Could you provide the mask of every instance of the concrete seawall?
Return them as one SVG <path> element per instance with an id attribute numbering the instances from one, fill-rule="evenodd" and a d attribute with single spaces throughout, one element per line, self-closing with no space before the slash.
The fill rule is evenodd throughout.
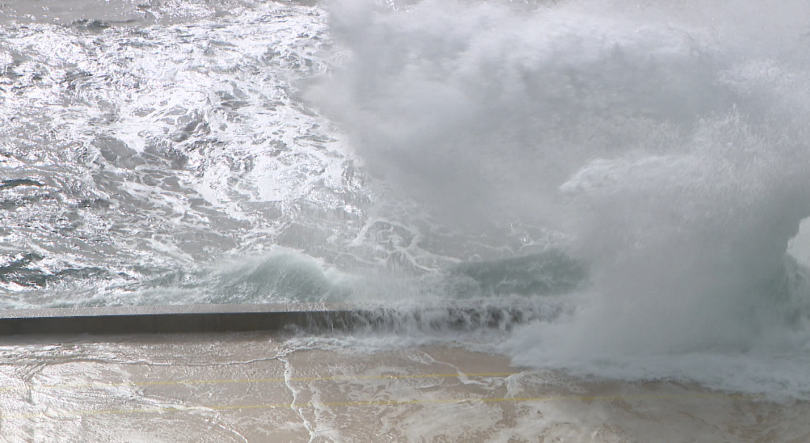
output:
<path id="1" fill-rule="evenodd" d="M 432 329 L 439 328 L 444 329 L 509 328 L 513 324 L 531 319 L 533 315 L 516 308 L 507 310 L 488 307 L 460 306 L 444 306 L 415 310 L 345 304 L 298 303 L 290 304 L 190 305 L 168 306 L 146 306 L 63 308 L 0 311 L 0 336 L 19 335 L 169 333 L 272 331 L 294 328 L 313 330 L 388 329 L 403 328 Z"/>

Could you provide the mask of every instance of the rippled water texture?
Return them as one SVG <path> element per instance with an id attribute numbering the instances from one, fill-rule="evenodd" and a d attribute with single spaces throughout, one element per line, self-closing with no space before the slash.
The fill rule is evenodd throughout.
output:
<path id="1" fill-rule="evenodd" d="M 370 189 L 354 155 L 330 122 L 321 117 L 300 97 L 307 80 L 322 76 L 346 56 L 346 49 L 333 49 L 324 8 L 300 3 L 175 1 L 150 3 L 121 1 L 113 2 L 6 2 L 2 9 L 0 150 L 2 225 L 0 282 L 6 307 L 149 303 L 246 302 L 330 298 L 329 293 L 346 291 L 329 287 L 339 276 L 323 274 L 333 271 L 420 275 L 483 252 L 491 257 L 510 255 L 533 240 L 520 228 L 494 239 L 446 242 L 432 239 L 434 228 L 407 200 L 387 201 Z M 456 234 L 436 231 L 439 238 Z"/>

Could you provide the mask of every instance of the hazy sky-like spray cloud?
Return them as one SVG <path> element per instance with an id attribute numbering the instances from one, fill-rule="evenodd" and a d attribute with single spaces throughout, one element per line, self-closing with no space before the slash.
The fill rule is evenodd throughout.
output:
<path id="1" fill-rule="evenodd" d="M 410 195 L 424 201 L 437 212 L 459 220 L 537 219 L 553 224 L 562 223 L 557 188 L 586 161 L 596 156 L 611 157 L 631 150 L 666 147 L 680 136 L 680 125 L 692 125 L 698 117 L 726 104 L 725 91 L 714 91 L 714 76 L 723 61 L 714 56 L 714 42 L 694 38 L 692 30 L 628 23 L 626 18 L 585 12 L 578 4 L 561 11 L 559 6 L 516 7 L 507 3 L 422 2 L 396 10 L 358 1 L 332 2 L 333 38 L 351 54 L 346 65 L 311 95 L 326 113 L 346 130 L 371 171 Z"/>
<path id="2" fill-rule="evenodd" d="M 795 1 L 765 6 L 758 2 L 648 2 L 644 3 L 573 1 L 516 6 L 506 2 L 426 2 L 382 6 L 356 0 L 331 2 L 333 39 L 350 54 L 346 64 L 310 96 L 346 131 L 370 170 L 451 220 L 533 220 L 559 226 L 576 237 L 571 252 L 591 264 L 592 287 L 589 302 L 567 322 L 528 327 L 525 340 L 515 338 L 523 363 L 540 363 L 553 354 L 562 361 L 597 355 L 680 353 L 710 349 L 745 350 L 773 340 L 787 328 L 798 328 L 790 306 L 802 295 L 785 289 L 785 246 L 810 211 L 810 172 L 805 124 L 810 116 L 806 55 L 809 5 Z"/>

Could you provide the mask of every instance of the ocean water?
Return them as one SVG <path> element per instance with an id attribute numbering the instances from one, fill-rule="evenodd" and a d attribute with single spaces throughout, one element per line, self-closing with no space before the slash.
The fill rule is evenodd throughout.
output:
<path id="1" fill-rule="evenodd" d="M 788 0 L 767 4 L 752 0 L 678 1 L 450 1 L 70 0 L 7 0 L 0 4 L 0 308 L 157 304 L 343 301 L 405 307 L 412 311 L 452 303 L 527 311 L 526 322 L 508 325 L 476 345 L 511 354 L 516 364 L 633 380 L 670 379 L 698 381 L 706 386 L 803 399 L 810 393 L 810 287 L 808 281 L 810 230 L 801 224 L 810 213 L 810 50 L 810 3 Z M 382 333 L 367 338 L 367 346 L 460 337 L 419 332 L 404 339 Z"/>

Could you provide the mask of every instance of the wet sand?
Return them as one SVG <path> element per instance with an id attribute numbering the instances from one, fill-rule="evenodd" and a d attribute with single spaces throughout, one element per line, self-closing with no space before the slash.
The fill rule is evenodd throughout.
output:
<path id="1" fill-rule="evenodd" d="M 701 387 L 668 382 L 632 383 L 603 380 L 586 380 L 559 373 L 512 367 L 507 357 L 442 346 L 430 346 L 368 353 L 329 344 L 328 340 L 254 333 L 140 336 L 76 337 L 25 343 L 6 341 L 0 348 L 0 441 L 9 442 L 424 442 L 810 442 L 810 405 L 803 402 L 777 403 L 749 396 L 705 390 Z"/>

